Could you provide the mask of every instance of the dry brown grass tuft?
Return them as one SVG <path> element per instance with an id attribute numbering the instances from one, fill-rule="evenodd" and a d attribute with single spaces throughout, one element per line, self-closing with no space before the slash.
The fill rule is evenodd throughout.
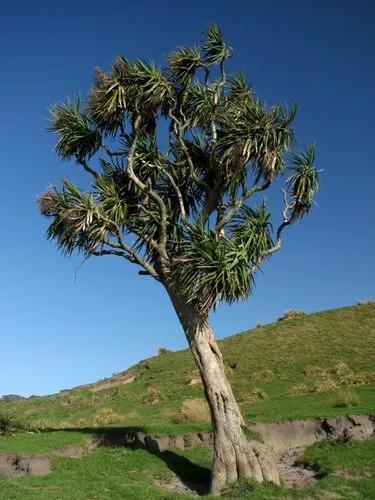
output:
<path id="1" fill-rule="evenodd" d="M 348 375 L 353 373 L 351 369 L 349 368 L 347 364 L 342 361 L 339 361 L 339 362 L 335 364 L 331 371 L 333 374 L 341 376 L 346 375 Z"/>
<path id="2" fill-rule="evenodd" d="M 266 399 L 268 397 L 267 393 L 260 389 L 254 389 L 253 391 L 249 392 L 238 398 L 238 401 L 241 402 L 252 403 L 258 400 Z"/>
<path id="3" fill-rule="evenodd" d="M 204 399 L 200 398 L 196 398 L 194 399 L 188 399 L 183 402 L 181 409 L 181 416 L 182 420 L 187 421 L 194 423 L 205 423 L 210 421 L 210 415 L 209 408 L 207 403 Z"/>
<path id="4" fill-rule="evenodd" d="M 320 393 L 327 392 L 336 388 L 337 388 L 337 383 L 336 385 L 335 381 L 328 377 L 324 377 L 316 383 L 313 389 L 313 392 L 318 393 Z"/>
<path id="5" fill-rule="evenodd" d="M 189 386 L 201 385 L 202 383 L 201 377 L 200 376 L 196 376 L 191 378 L 188 383 Z"/>
<path id="6" fill-rule="evenodd" d="M 344 376 L 339 380 L 338 385 L 343 386 L 349 386 L 362 385 L 371 384 L 375 383 L 375 372 L 369 372 L 360 374 L 356 374 L 352 372 Z"/>
<path id="7" fill-rule="evenodd" d="M 161 392 L 161 391 L 153 387 L 149 387 L 146 392 L 146 393 L 141 396 L 139 400 L 140 403 L 146 404 L 150 404 L 154 405 L 159 403 L 164 400 L 164 396 Z"/>
<path id="8" fill-rule="evenodd" d="M 307 385 L 303 383 L 302 383 L 294 385 L 291 389 L 290 388 L 289 394 L 293 396 L 305 395 L 309 393 L 310 391 Z"/>
<path id="9" fill-rule="evenodd" d="M 93 417 L 92 422 L 92 424 L 97 427 L 100 426 L 111 424 L 119 423 L 121 420 L 121 416 L 115 412 L 112 408 L 103 408 Z"/>

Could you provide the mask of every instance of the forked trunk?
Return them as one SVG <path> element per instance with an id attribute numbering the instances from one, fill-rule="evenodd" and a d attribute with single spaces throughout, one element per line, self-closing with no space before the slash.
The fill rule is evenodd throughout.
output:
<path id="1" fill-rule="evenodd" d="M 194 357 L 199 369 L 211 414 L 214 443 L 213 463 L 211 475 L 211 494 L 218 494 L 226 484 L 232 483 L 241 477 L 251 478 L 260 482 L 267 481 L 279 484 L 279 477 L 275 461 L 271 452 L 266 446 L 259 442 L 248 438 L 243 429 L 244 422 L 240 411 L 225 373 L 223 360 L 216 341 L 209 326 L 207 317 L 202 317 L 176 296 L 170 295 L 175 308 L 185 332 Z"/>

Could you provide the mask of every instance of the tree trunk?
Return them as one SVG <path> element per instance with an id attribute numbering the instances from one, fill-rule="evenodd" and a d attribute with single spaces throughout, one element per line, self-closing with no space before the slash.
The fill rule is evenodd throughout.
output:
<path id="1" fill-rule="evenodd" d="M 226 484 L 232 483 L 241 477 L 251 478 L 260 482 L 267 481 L 280 484 L 278 470 L 271 451 L 264 444 L 248 438 L 243 429 L 244 423 L 242 416 L 225 373 L 222 356 L 212 332 L 209 326 L 207 317 L 202 317 L 180 298 L 170 293 L 172 301 L 184 330 L 195 360 L 198 366 L 202 380 L 211 415 L 214 443 L 213 464 L 211 474 L 211 494 L 218 494 Z"/>

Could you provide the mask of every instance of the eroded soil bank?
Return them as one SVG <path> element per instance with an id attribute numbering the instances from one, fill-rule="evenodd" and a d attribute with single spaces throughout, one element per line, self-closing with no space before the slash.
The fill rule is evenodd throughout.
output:
<path id="1" fill-rule="evenodd" d="M 290 486 L 298 486 L 306 484 L 313 479 L 313 472 L 296 465 L 296 460 L 305 447 L 324 439 L 363 440 L 374 437 L 375 425 L 375 415 L 351 415 L 343 417 L 297 421 L 292 421 L 268 423 L 256 423 L 249 425 L 250 429 L 258 434 L 264 443 L 273 448 L 277 459 L 280 474 L 286 484 Z M 208 449 L 212 449 L 212 434 L 207 432 L 201 432 L 180 436 L 168 436 L 154 437 L 138 431 L 117 431 L 112 428 L 111 432 L 99 434 L 81 445 L 70 446 L 59 450 L 55 450 L 43 455 L 0 454 L 0 474 L 8 474 L 14 476 L 21 476 L 26 474 L 37 475 L 45 475 L 51 471 L 51 457 L 65 457 L 80 458 L 100 446 L 128 446 L 147 449 L 153 452 L 160 453 L 171 450 L 182 450 L 194 447 L 199 444 L 205 445 Z"/>

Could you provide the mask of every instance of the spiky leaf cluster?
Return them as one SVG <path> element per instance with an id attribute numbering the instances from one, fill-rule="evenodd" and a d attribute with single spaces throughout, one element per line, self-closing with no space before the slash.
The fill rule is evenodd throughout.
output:
<path id="1" fill-rule="evenodd" d="M 309 212 L 314 200 L 314 196 L 317 191 L 319 186 L 318 171 L 313 165 L 315 157 L 315 151 L 312 145 L 308 145 L 305 152 L 299 152 L 294 154 L 292 158 L 292 167 L 289 169 L 292 171 L 292 175 L 288 178 L 287 183 L 289 191 L 295 202 L 293 217 L 296 218 L 300 218 Z"/>
<path id="2" fill-rule="evenodd" d="M 131 61 L 119 55 L 107 72 L 98 69 L 86 102 L 82 106 L 79 99 L 53 106 L 51 128 L 59 136 L 55 150 L 61 158 L 74 160 L 92 175 L 92 185 L 89 190 L 82 190 L 65 180 L 61 189 L 51 188 L 39 199 L 40 211 L 52 220 L 47 233 L 67 255 L 78 249 L 86 255 L 120 255 L 143 267 L 143 271 L 176 290 L 196 309 L 206 312 L 223 301 L 232 302 L 246 297 L 251 292 L 255 269 L 276 249 L 280 248 L 280 235 L 284 228 L 302 217 L 310 210 L 318 185 L 318 173 L 314 166 L 314 149 L 309 145 L 306 151 L 289 154 L 294 145 L 293 120 L 297 109 L 264 105 L 242 74 L 226 75 L 225 65 L 232 52 L 218 26 L 214 25 L 207 30 L 201 47 L 180 47 L 168 56 L 166 69 L 140 59 Z M 292 169 L 283 194 L 287 204 L 274 237 L 269 210 L 265 204 L 254 203 L 251 197 L 269 188 L 285 171 Z"/>
<path id="3" fill-rule="evenodd" d="M 55 105 L 50 108 L 50 112 L 52 116 L 50 130 L 54 133 L 58 134 L 59 139 L 54 149 L 60 157 L 65 160 L 74 157 L 78 159 L 83 159 L 91 157 L 99 148 L 101 144 L 101 136 L 92 124 L 88 117 L 82 112 L 80 98 L 78 97 L 73 101 L 68 100 L 64 103 Z"/>
<path id="4" fill-rule="evenodd" d="M 198 225 L 193 227 L 182 244 L 181 255 L 178 259 L 174 272 L 181 291 L 196 308 L 202 311 L 208 311 L 211 307 L 215 307 L 224 301 L 229 303 L 246 298 L 251 291 L 252 281 L 251 265 L 245 245 L 238 245 L 234 239 L 223 237 L 217 238 L 214 233 L 205 231 Z"/>

